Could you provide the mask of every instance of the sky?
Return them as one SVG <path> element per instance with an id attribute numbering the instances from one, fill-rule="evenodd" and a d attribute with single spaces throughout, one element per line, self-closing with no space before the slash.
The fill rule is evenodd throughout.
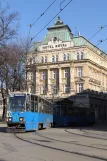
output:
<path id="1" fill-rule="evenodd" d="M 89 40 L 91 36 L 95 34 L 100 28 L 100 26 L 104 26 L 107 25 L 107 0 L 72 0 L 70 4 L 60 13 L 61 20 L 70 27 L 75 36 L 79 30 L 82 36 Z M 19 23 L 20 27 L 19 29 L 19 33 L 22 37 L 28 35 L 29 28 L 29 24 L 32 24 L 44 11 L 54 0 L 0 0 L 2 3 L 6 3 L 10 4 L 10 9 L 13 13 L 13 11 L 17 11 L 19 14 Z M 43 16 L 37 22 L 31 29 L 31 37 L 35 36 L 60 10 L 60 2 L 64 1 L 61 6 L 62 7 L 63 7 L 71 0 L 56 0 L 55 2 Z M 94 45 L 97 45 L 101 39 L 103 40 L 107 38 L 107 27 L 106 27 L 100 31 L 97 35 L 90 40 Z M 58 18 L 55 18 L 35 39 L 35 41 L 42 41 L 45 36 L 47 32 L 47 27 L 54 25 L 54 24 L 57 19 Z M 101 43 L 98 47 L 104 51 L 107 52 L 107 41 Z"/>

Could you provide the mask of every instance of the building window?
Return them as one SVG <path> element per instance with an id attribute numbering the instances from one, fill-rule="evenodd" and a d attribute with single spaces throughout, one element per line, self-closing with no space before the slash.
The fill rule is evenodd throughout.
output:
<path id="1" fill-rule="evenodd" d="M 54 71 L 53 72 L 53 78 L 56 79 L 57 79 L 57 73 L 58 75 L 57 70 L 56 70 Z"/>
<path id="2" fill-rule="evenodd" d="M 63 55 L 63 60 L 66 61 L 66 54 Z"/>
<path id="3" fill-rule="evenodd" d="M 70 54 L 68 52 L 67 56 L 67 60 L 70 60 Z"/>
<path id="4" fill-rule="evenodd" d="M 69 78 L 70 77 L 70 73 L 69 69 L 65 69 L 64 74 L 65 78 Z"/>
<path id="5" fill-rule="evenodd" d="M 46 86 L 44 85 L 42 89 L 42 93 L 45 94 L 46 94 Z"/>
<path id="6" fill-rule="evenodd" d="M 44 63 L 44 57 L 42 57 L 41 60 L 42 63 Z"/>
<path id="7" fill-rule="evenodd" d="M 35 64 L 35 58 L 33 56 L 32 60 L 32 63 Z"/>
<path id="8" fill-rule="evenodd" d="M 69 93 L 70 91 L 70 86 L 69 85 L 65 85 L 65 93 Z"/>
<path id="9" fill-rule="evenodd" d="M 83 60 L 84 54 L 85 53 L 81 52 L 80 57 L 81 60 Z"/>
<path id="10" fill-rule="evenodd" d="M 46 78 L 46 74 L 45 70 L 42 74 L 42 79 L 45 80 Z"/>
<path id="11" fill-rule="evenodd" d="M 47 64 L 47 56 L 45 56 L 45 61 Z"/>
<path id="12" fill-rule="evenodd" d="M 53 88 L 52 91 L 53 89 L 53 94 L 57 94 L 58 93 L 57 86 L 55 85 L 51 88 Z"/>
<path id="13" fill-rule="evenodd" d="M 55 58 L 56 57 L 52 56 L 52 62 L 55 62 Z"/>
<path id="14" fill-rule="evenodd" d="M 78 91 L 79 93 L 83 91 L 83 83 L 79 83 L 78 86 Z"/>
<path id="15" fill-rule="evenodd" d="M 56 62 L 58 62 L 58 55 L 56 55 Z"/>
<path id="16" fill-rule="evenodd" d="M 81 53 L 77 53 L 77 60 L 83 60 L 84 54 L 82 51 Z"/>
<path id="17" fill-rule="evenodd" d="M 33 81 L 33 72 L 31 72 L 30 75 L 31 81 Z"/>
<path id="18" fill-rule="evenodd" d="M 79 53 L 77 53 L 77 60 L 79 60 Z"/>
<path id="19" fill-rule="evenodd" d="M 82 67 L 78 67 L 77 71 L 77 75 L 78 77 L 82 77 Z"/>

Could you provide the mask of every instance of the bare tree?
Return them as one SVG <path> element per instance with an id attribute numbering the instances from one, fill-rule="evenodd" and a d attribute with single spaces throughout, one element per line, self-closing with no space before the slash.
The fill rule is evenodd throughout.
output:
<path id="1" fill-rule="evenodd" d="M 16 25 L 17 19 L 18 21 L 18 14 L 19 13 L 15 12 L 10 13 L 10 9 L 8 4 L 6 7 L 3 7 L 0 3 L 0 45 L 3 46 L 7 43 L 7 41 L 15 37 L 17 33 L 18 25 Z M 12 24 L 14 24 L 15 22 L 15 25 Z"/>
<path id="2" fill-rule="evenodd" d="M 1 90 L 3 99 L 4 106 L 3 109 L 3 117 L 5 117 L 6 111 L 6 101 L 4 101 L 4 90 L 2 90 L 4 88 L 4 84 L 6 89 L 5 95 L 7 96 L 8 94 L 9 85 L 9 81 L 11 77 L 11 65 L 10 65 L 12 61 L 13 60 L 9 58 L 9 53 L 8 55 L 9 50 L 8 43 L 10 43 L 11 40 L 17 35 L 18 27 L 18 13 L 16 12 L 10 12 L 10 8 L 9 5 L 7 5 L 3 6 L 0 2 L 0 78 Z"/>
<path id="3" fill-rule="evenodd" d="M 16 44 L 12 44 L 10 45 L 5 46 L 5 48 L 3 52 L 4 52 L 5 58 L 5 62 L 1 65 L 0 72 L 0 76 L 1 86 L 3 89 L 3 84 L 4 84 L 6 91 L 6 97 L 8 94 L 9 89 L 10 91 L 23 90 L 25 89 L 25 81 L 26 83 L 25 78 L 25 53 L 22 47 L 23 46 L 20 46 Z M 6 106 L 4 106 L 3 115 L 3 119 L 5 116 L 6 110 Z M 4 97 L 4 93 L 2 93 L 3 99 Z"/>

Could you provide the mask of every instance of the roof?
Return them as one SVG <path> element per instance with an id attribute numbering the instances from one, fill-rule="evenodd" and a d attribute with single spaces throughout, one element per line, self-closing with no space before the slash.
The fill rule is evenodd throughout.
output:
<path id="1" fill-rule="evenodd" d="M 55 37 L 60 40 L 64 42 L 65 41 L 71 41 L 71 39 L 73 36 L 72 32 L 71 31 L 71 30 L 68 25 L 63 24 L 63 23 L 60 19 L 60 17 L 58 17 L 58 19 L 55 24 L 55 25 L 49 28 L 48 29 L 48 34 L 47 32 L 46 36 L 43 41 L 43 44 L 48 44 L 48 43 L 51 39 Z"/>
<path id="2" fill-rule="evenodd" d="M 87 46 L 92 49 L 96 51 L 98 51 L 98 49 L 100 53 L 98 54 L 104 55 L 102 56 L 107 57 L 107 54 L 96 46 L 89 41 L 85 38 L 82 36 L 77 36 L 79 37 L 74 37 L 71 39 L 74 43 L 74 46 L 77 47 L 83 46 Z"/>
<path id="3" fill-rule="evenodd" d="M 106 53 L 98 48 L 98 47 L 94 45 L 85 38 L 82 36 L 74 37 L 72 32 L 68 25 L 66 25 L 63 23 L 64 22 L 60 20 L 60 18 L 59 16 L 56 22 L 53 27 L 48 28 L 48 31 L 43 41 L 41 42 L 37 42 L 32 45 L 31 51 L 35 51 L 39 49 L 37 48 L 42 45 L 48 45 L 48 42 L 53 39 L 60 40 L 63 42 L 68 42 L 73 41 L 74 45 L 74 47 L 78 47 L 87 46 L 95 51 L 96 51 L 100 52 L 98 53 L 104 56 L 105 57 L 107 57 Z"/>

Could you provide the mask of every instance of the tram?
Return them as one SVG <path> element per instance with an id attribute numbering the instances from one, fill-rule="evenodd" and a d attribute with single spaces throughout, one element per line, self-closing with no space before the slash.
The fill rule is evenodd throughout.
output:
<path id="1" fill-rule="evenodd" d="M 8 97 L 7 118 L 6 117 L 7 125 L 7 132 L 29 131 L 36 130 L 42 128 L 52 127 L 53 125 L 53 118 L 52 103 L 41 97 L 30 93 L 20 92 L 11 92 Z"/>
<path id="2" fill-rule="evenodd" d="M 72 126 L 77 125 L 82 126 L 93 125 L 95 122 L 95 114 L 93 110 L 94 109 L 88 108 L 90 109 L 77 107 L 75 108 L 67 107 L 63 105 L 60 106 L 56 105 L 58 106 L 54 107 L 55 108 L 53 117 L 54 119 L 54 126 Z"/>

